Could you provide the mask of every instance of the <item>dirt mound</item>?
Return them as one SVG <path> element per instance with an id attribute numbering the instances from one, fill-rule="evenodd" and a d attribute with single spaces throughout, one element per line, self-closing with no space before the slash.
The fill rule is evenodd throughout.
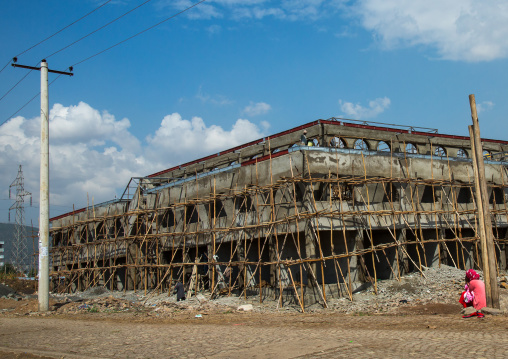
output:
<path id="1" fill-rule="evenodd" d="M 4 296 L 8 296 L 10 294 L 14 294 L 17 292 L 8 286 L 4 284 L 0 284 L 0 297 Z"/>
<path id="2" fill-rule="evenodd" d="M 33 280 L 14 278 L 5 278 L 2 282 L 3 285 L 8 286 L 12 290 L 19 293 L 26 294 L 32 294 L 36 291 L 37 285 L 37 281 Z M 0 296 L 4 295 L 2 293 L 2 289 L 0 289 Z"/>

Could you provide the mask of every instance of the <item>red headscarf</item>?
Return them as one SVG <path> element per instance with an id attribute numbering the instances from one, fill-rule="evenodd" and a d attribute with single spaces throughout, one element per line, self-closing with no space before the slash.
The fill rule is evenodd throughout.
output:
<path id="1" fill-rule="evenodd" d="M 480 278 L 480 276 L 474 269 L 470 269 L 466 271 L 466 277 L 468 280 L 469 281 L 476 280 Z"/>

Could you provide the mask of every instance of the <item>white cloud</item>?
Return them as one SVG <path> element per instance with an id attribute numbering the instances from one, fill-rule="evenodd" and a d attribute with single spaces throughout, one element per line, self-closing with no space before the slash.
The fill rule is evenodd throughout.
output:
<path id="1" fill-rule="evenodd" d="M 254 116 L 263 115 L 267 113 L 271 110 L 271 106 L 267 103 L 261 102 L 256 103 L 250 102 L 250 104 L 244 108 L 243 113 L 244 113 L 249 116 Z"/>
<path id="2" fill-rule="evenodd" d="M 249 19 L 262 19 L 266 17 L 271 17 L 279 19 L 294 21 L 301 20 L 307 21 L 329 16 L 340 9 L 345 0 L 284 0 L 280 1 L 270 0 L 215 0 L 215 1 L 201 4 L 188 12 L 187 16 L 192 19 L 201 19 L 222 18 L 228 16 L 236 20 Z M 164 0 L 159 2 L 158 7 L 182 10 L 192 5 L 191 0 Z"/>
<path id="3" fill-rule="evenodd" d="M 164 117 L 159 128 L 153 136 L 148 136 L 146 140 L 148 144 L 147 153 L 149 157 L 161 160 L 168 158 L 176 158 L 180 159 L 177 163 L 183 162 L 222 150 L 236 146 L 249 141 L 263 137 L 263 134 L 256 125 L 245 119 L 238 119 L 230 131 L 228 131 L 219 126 L 213 125 L 207 127 L 201 117 L 194 117 L 190 120 L 183 119 L 179 113 L 174 113 Z"/>
<path id="4" fill-rule="evenodd" d="M 219 25 L 215 24 L 210 26 L 206 29 L 209 34 L 212 35 L 218 34 L 222 31 L 222 27 Z"/>
<path id="5" fill-rule="evenodd" d="M 187 13 L 187 17 L 195 19 L 229 18 L 239 21 L 247 19 L 260 20 L 268 17 L 284 21 L 300 21 L 322 23 L 324 19 L 338 18 L 351 26 L 356 23 L 373 33 L 380 46 L 385 49 L 417 46 L 432 49 L 437 57 L 448 60 L 473 62 L 486 61 L 508 57 L 508 3 L 504 0 L 360 0 L 353 1 L 339 0 L 216 0 L 199 5 Z M 162 8 L 181 10 L 193 4 L 190 0 L 163 0 L 159 3 Z M 346 27 L 336 33 L 336 37 L 355 36 L 355 32 Z"/>
<path id="6" fill-rule="evenodd" d="M 389 98 L 385 97 L 381 98 L 378 98 L 372 101 L 369 101 L 368 107 L 364 107 L 359 104 L 354 104 L 350 102 L 344 102 L 341 100 L 339 100 L 339 104 L 342 111 L 348 116 L 354 119 L 358 119 L 371 118 L 375 117 L 389 108 L 391 102 Z"/>
<path id="7" fill-rule="evenodd" d="M 201 86 L 200 86 L 196 95 L 196 98 L 200 100 L 201 102 L 205 103 L 209 103 L 218 106 L 222 106 L 229 105 L 233 103 L 233 101 L 229 100 L 227 97 L 219 94 L 213 96 L 208 94 L 203 93 L 202 88 Z"/>
<path id="8" fill-rule="evenodd" d="M 128 130 L 130 124 L 127 119 L 117 120 L 107 112 L 100 113 L 81 101 L 77 106 L 65 107 L 56 103 L 50 111 L 50 180 L 51 204 L 56 205 L 79 203 L 86 203 L 86 193 L 100 201 L 113 198 L 117 190 L 126 184 L 129 178 L 150 169 L 152 163 L 147 163 L 143 157 L 139 141 Z M 29 119 L 18 116 L 0 127 L 0 165 L 4 168 L 16 168 L 19 164 L 23 165 L 26 183 L 25 188 L 37 197 L 39 185 L 40 139 L 39 129 L 40 117 Z M 3 177 L 0 184 L 5 187 L 8 179 Z"/>
<path id="9" fill-rule="evenodd" d="M 434 48 L 442 59 L 473 62 L 490 60 L 507 57 L 508 53 L 508 3 L 503 0 L 414 0 L 410 1 L 402 0 L 360 0 L 353 7 L 353 11 L 361 20 L 362 25 L 367 29 L 374 32 L 382 45 L 387 48 L 392 48 L 402 46 L 417 46 L 421 45 Z"/>
<path id="10" fill-rule="evenodd" d="M 116 120 L 113 114 L 98 111 L 85 103 L 81 102 L 75 106 L 54 105 L 50 112 L 50 189 L 51 217 L 72 209 L 73 204 L 79 207 L 86 205 L 88 193 L 90 203 L 97 203 L 112 199 L 121 194 L 131 177 L 144 176 L 187 161 L 201 157 L 263 137 L 268 124 L 262 123 L 260 128 L 246 119 L 238 119 L 229 130 L 216 125 L 207 126 L 202 118 L 196 117 L 186 121 L 177 113 L 165 116 L 156 132 L 140 142 L 129 130 L 130 124 L 128 119 Z M 9 186 L 16 177 L 19 164 L 22 164 L 25 178 L 25 189 L 33 194 L 34 199 L 38 199 L 39 183 L 40 135 L 39 131 L 40 117 L 28 119 L 19 116 L 10 120 L 0 127 L 0 166 L 3 174 L 0 178 L 1 195 L 6 199 Z M 8 201 L 1 201 L 2 208 L 8 205 Z"/>
<path id="11" fill-rule="evenodd" d="M 476 105 L 478 115 L 479 114 L 490 110 L 494 107 L 494 103 L 491 101 L 482 101 L 482 102 Z"/>

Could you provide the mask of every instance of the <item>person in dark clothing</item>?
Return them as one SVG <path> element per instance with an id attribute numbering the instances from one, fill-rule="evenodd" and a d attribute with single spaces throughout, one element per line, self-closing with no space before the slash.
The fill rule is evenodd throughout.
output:
<path id="1" fill-rule="evenodd" d="M 302 135 L 301 136 L 301 143 L 305 146 L 306 146 L 308 141 L 306 136 L 307 132 L 308 131 L 304 130 Z"/>
<path id="2" fill-rule="evenodd" d="M 175 286 L 174 289 L 174 293 L 178 294 L 177 295 L 177 301 L 180 301 L 185 300 L 185 296 L 184 287 L 182 283 L 178 282 Z"/>

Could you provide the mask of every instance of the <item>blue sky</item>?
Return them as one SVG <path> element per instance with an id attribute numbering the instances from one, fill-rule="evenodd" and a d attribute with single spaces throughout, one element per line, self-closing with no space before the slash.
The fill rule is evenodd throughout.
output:
<path id="1" fill-rule="evenodd" d="M 381 122 L 437 128 L 442 133 L 467 135 L 467 126 L 471 123 L 468 96 L 473 92 L 479 105 L 482 137 L 507 140 L 507 106 L 508 7 L 504 1 L 440 0 L 329 1 L 311 0 L 272 1 L 268 0 L 208 0 L 194 8 L 131 40 L 74 67 L 75 77 L 59 77 L 50 88 L 51 217 L 84 206 L 87 201 L 97 203 L 121 194 L 130 177 L 143 176 L 180 163 L 321 118 L 336 116 Z M 194 3 L 187 0 L 152 0 L 121 19 L 61 52 L 50 55 L 144 2 L 140 0 L 112 0 L 86 18 L 18 57 L 18 63 L 35 66 L 45 57 L 51 69 L 63 70 L 175 14 Z M 26 189 L 34 194 L 34 205 L 38 204 L 39 148 L 39 97 L 11 118 L 16 111 L 40 90 L 40 74 L 34 71 L 0 101 L 0 143 L 0 222 L 7 222 L 9 184 L 15 179 L 19 164 L 23 165 Z M 0 68 L 7 64 L 10 59 L 94 9 L 107 0 L 0 1 Z M 25 75 L 27 70 L 13 68 L 9 65 L 0 75 L 0 98 Z M 37 222 L 37 207 L 27 211 L 27 218 Z"/>

